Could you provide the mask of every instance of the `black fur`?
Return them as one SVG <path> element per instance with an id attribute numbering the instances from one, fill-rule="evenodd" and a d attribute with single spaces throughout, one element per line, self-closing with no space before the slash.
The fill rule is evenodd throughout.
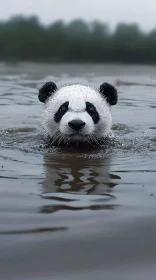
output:
<path id="1" fill-rule="evenodd" d="M 88 102 L 86 102 L 86 110 L 88 113 L 92 118 L 95 124 L 97 124 L 99 122 L 100 118 L 98 113 L 95 107 L 92 103 Z"/>
<path id="2" fill-rule="evenodd" d="M 39 94 L 38 97 L 40 101 L 41 102 L 45 103 L 47 100 L 52 94 L 53 93 L 57 90 L 57 87 L 55 83 L 53 82 L 49 82 L 45 83 L 39 90 Z"/>
<path id="3" fill-rule="evenodd" d="M 58 123 L 59 123 L 64 114 L 68 111 L 69 102 L 67 101 L 61 105 L 56 113 L 55 112 L 54 119 L 57 124 Z"/>
<path id="4" fill-rule="evenodd" d="M 118 101 L 118 97 L 116 88 L 112 85 L 108 83 L 104 83 L 100 86 L 99 91 L 104 97 L 105 97 L 107 102 L 108 102 L 109 105 L 116 105 L 117 101 Z"/>

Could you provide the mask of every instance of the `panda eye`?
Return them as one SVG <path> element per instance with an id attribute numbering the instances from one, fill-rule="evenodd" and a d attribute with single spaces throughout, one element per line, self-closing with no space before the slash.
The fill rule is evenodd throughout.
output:
<path id="1" fill-rule="evenodd" d="M 97 111 L 95 106 L 91 103 L 87 101 L 86 104 L 86 110 L 93 120 L 96 125 L 99 121 L 100 119 L 100 117 Z"/>
<path id="2" fill-rule="evenodd" d="M 62 113 L 65 113 L 67 111 L 67 107 L 65 106 L 61 106 L 59 110 L 61 114 Z"/>
<path id="3" fill-rule="evenodd" d="M 87 108 L 88 113 L 93 114 L 95 113 L 95 111 L 94 107 L 90 106 L 91 107 Z"/>
<path id="4" fill-rule="evenodd" d="M 56 123 L 59 123 L 64 114 L 68 111 L 69 102 L 67 100 L 66 102 L 62 104 L 54 115 L 54 119 Z"/>

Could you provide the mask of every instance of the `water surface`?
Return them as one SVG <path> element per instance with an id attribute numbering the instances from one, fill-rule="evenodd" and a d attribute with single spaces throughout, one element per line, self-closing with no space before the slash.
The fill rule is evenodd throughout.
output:
<path id="1" fill-rule="evenodd" d="M 8 64 L 0 64 L 0 208 L 0 278 L 17 280 L 44 279 L 98 279 L 135 279 L 155 279 L 156 245 L 156 172 L 156 67 L 142 66 L 98 65 L 57 65 L 23 64 L 12 65 Z M 46 148 L 41 123 L 42 104 L 38 100 L 37 96 L 39 87 L 45 82 L 51 80 L 60 85 L 74 83 L 82 83 L 97 87 L 104 82 L 111 82 L 118 88 L 119 100 L 117 105 L 112 107 L 113 123 L 113 131 L 116 136 L 115 145 L 91 150 L 78 149 Z"/>

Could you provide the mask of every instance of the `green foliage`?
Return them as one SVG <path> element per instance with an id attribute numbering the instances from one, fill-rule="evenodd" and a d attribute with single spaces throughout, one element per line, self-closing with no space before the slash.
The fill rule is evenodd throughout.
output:
<path id="1" fill-rule="evenodd" d="M 35 61 L 58 62 L 104 62 L 127 63 L 145 63 L 156 64 L 156 29 L 147 34 L 142 32 L 136 24 L 129 24 L 121 23 L 117 25 L 114 32 L 110 32 L 108 25 L 97 21 L 87 23 L 80 19 L 74 20 L 67 24 L 66 24 L 61 20 L 55 22 L 47 26 L 42 25 L 36 16 L 26 17 L 18 15 L 5 22 L 0 21 L 0 61 Z"/>

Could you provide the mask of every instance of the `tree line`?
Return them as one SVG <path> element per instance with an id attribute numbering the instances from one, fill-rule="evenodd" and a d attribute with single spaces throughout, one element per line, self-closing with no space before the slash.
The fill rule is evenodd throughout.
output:
<path id="1" fill-rule="evenodd" d="M 61 20 L 56 21 L 48 25 L 43 25 L 36 16 L 27 17 L 23 16 L 15 16 L 6 21 L 0 21 L 0 61 L 28 61 L 51 62 L 96 62 L 100 63 L 104 62 L 121 63 L 135 63 L 156 64 L 156 29 L 153 30 L 147 33 L 142 31 L 137 24 L 131 24 L 119 23 L 116 27 L 114 31 L 111 31 L 108 24 L 97 21 L 88 23 L 80 19 L 77 19 L 70 22 L 68 24 Z"/>

